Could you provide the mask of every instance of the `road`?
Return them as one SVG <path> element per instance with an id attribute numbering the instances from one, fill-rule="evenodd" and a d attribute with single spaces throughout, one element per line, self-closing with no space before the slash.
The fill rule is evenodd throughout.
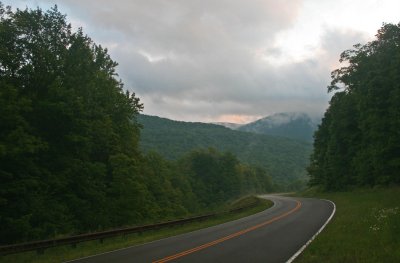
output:
<path id="1" fill-rule="evenodd" d="M 275 206 L 256 214 L 237 220 L 212 227 L 136 246 L 77 260 L 70 261 L 76 263 L 100 263 L 111 262 L 115 263 L 130 262 L 153 262 L 157 263 L 172 262 L 286 262 L 305 244 L 309 241 L 327 221 L 334 212 L 334 204 L 325 200 L 286 197 L 271 195 L 262 196 L 273 201 Z"/>

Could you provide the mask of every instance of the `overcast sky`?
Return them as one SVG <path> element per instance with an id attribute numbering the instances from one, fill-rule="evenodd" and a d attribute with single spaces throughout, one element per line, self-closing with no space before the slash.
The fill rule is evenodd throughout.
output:
<path id="1" fill-rule="evenodd" d="M 107 47 L 112 58 L 119 63 L 117 70 L 126 88 L 135 92 L 144 104 L 144 113 L 178 120 L 212 122 L 219 121 L 245 123 L 274 113 L 298 111 L 321 115 L 327 107 L 330 96 L 326 88 L 330 81 L 330 72 L 340 66 L 338 61 L 340 53 L 358 42 L 363 44 L 372 39 L 383 22 L 400 23 L 400 0 L 392 0 L 204 0 L 30 0 L 2 0 L 4 4 L 22 8 L 26 7 L 47 9 L 56 3 L 76 30 L 79 26 L 98 44 Z"/>

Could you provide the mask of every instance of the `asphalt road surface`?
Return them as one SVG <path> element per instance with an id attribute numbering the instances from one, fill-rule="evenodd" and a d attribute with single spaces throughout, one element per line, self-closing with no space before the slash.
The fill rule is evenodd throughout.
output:
<path id="1" fill-rule="evenodd" d="M 140 245 L 77 260 L 70 261 L 76 263 L 103 263 L 109 262 L 118 263 L 127 262 L 131 263 L 142 262 L 152 262 L 156 263 L 171 262 L 286 262 L 304 245 L 315 235 L 333 213 L 334 209 L 333 203 L 325 200 L 286 197 L 269 195 L 263 197 L 274 201 L 274 206 L 260 213 L 237 220 L 212 227 Z"/>

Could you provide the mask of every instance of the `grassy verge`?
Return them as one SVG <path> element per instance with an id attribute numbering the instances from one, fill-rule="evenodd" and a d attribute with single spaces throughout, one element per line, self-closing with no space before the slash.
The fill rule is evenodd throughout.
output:
<path id="1" fill-rule="evenodd" d="M 192 231 L 212 226 L 244 217 L 264 210 L 272 206 L 272 201 L 261 199 L 256 206 L 234 213 L 222 214 L 210 219 L 200 222 L 189 223 L 189 224 L 145 232 L 140 234 L 134 234 L 106 239 L 101 243 L 98 241 L 91 241 L 78 244 L 76 248 L 69 246 L 63 246 L 47 249 L 45 251 L 43 255 L 38 255 L 35 251 L 9 255 L 0 258 L 0 262 L 27 262 L 48 263 L 61 262 L 101 253 L 127 247 L 140 244 Z M 250 196 L 233 202 L 229 208 L 235 208 L 243 206 L 252 202 L 257 198 L 253 196 Z"/>
<path id="2" fill-rule="evenodd" d="M 400 187 L 383 189 L 368 189 L 356 190 L 351 192 L 331 193 L 306 193 L 305 195 L 311 197 L 325 198 L 335 202 L 337 209 L 335 216 L 325 229 L 310 245 L 300 256 L 295 262 L 297 263 L 306 262 L 400 262 Z"/>

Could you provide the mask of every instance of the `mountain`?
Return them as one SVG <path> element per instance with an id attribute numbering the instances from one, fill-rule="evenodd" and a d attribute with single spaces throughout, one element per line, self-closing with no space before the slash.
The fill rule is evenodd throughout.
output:
<path id="1" fill-rule="evenodd" d="M 303 113 L 279 113 L 258 120 L 256 121 L 239 127 L 238 130 L 262 134 L 285 137 L 295 139 L 311 142 L 313 141 L 313 135 L 320 121 L 320 118 L 316 119 L 311 117 L 307 114 Z"/>
<path id="2" fill-rule="evenodd" d="M 211 124 L 214 124 L 226 127 L 227 128 L 231 128 L 229 129 L 235 130 L 242 126 L 243 124 L 232 123 L 228 122 L 215 122 Z"/>
<path id="3" fill-rule="evenodd" d="M 222 126 L 213 124 L 184 122 L 171 120 L 154 116 L 140 115 L 138 118 L 138 122 L 143 125 L 140 140 L 140 147 L 144 152 L 156 151 L 168 159 L 178 159 L 186 153 L 199 148 L 207 148 L 211 147 L 221 151 L 228 151 L 236 155 L 240 161 L 250 164 L 259 166 L 267 169 L 276 182 L 284 184 L 300 179 L 304 179 L 306 176 L 305 168 L 308 164 L 312 147 L 310 143 L 286 138 L 232 130 Z"/>

